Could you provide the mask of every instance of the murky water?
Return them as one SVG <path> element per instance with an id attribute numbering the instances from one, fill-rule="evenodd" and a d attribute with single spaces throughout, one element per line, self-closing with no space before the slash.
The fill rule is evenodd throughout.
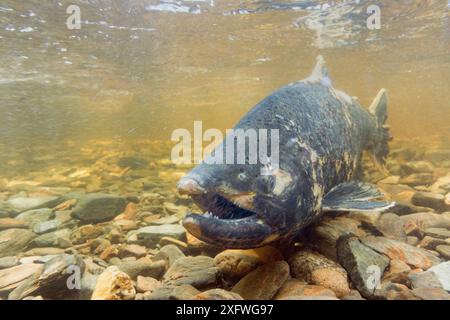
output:
<path id="1" fill-rule="evenodd" d="M 283 85 L 308 77 L 319 54 L 326 59 L 333 86 L 359 98 L 362 106 L 368 106 L 381 88 L 389 90 L 389 122 L 394 138 L 395 160 L 390 160 L 391 180 L 382 182 L 393 198 L 404 199 L 405 193 L 393 185 L 409 185 L 417 191 L 432 191 L 449 197 L 448 181 L 450 130 L 450 2 L 446 0 L 319 1 L 315 0 L 296 1 L 148 0 L 115 1 L 111 0 L 29 0 L 25 1 L 2 0 L 0 6 L 0 218 L 12 217 L 53 197 L 78 192 L 105 192 L 138 197 L 138 223 L 131 230 L 151 224 L 155 219 L 173 215 L 179 220 L 192 205 L 189 200 L 176 196 L 175 183 L 188 168 L 170 163 L 170 135 L 177 127 L 192 130 L 194 120 L 202 120 L 204 128 L 230 129 L 252 106 Z M 68 30 L 66 8 L 74 4 L 81 8 L 81 29 Z M 375 3 L 381 10 L 380 30 L 367 28 L 368 7 Z M 427 160 L 427 164 L 404 164 L 413 161 Z"/>

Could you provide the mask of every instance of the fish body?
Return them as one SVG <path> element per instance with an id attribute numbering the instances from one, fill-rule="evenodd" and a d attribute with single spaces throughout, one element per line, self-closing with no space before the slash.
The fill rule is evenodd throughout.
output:
<path id="1" fill-rule="evenodd" d="M 360 105 L 357 100 L 332 87 L 323 58 L 319 56 L 317 65 L 309 78 L 284 86 L 261 101 L 239 121 L 234 130 L 265 129 L 269 132 L 278 131 L 279 166 L 274 170 L 267 170 L 268 163 L 219 164 L 201 163 L 178 182 L 179 193 L 190 195 L 194 201 L 205 213 L 187 215 L 183 222 L 188 231 L 201 240 L 227 248 L 250 248 L 262 246 L 281 239 L 288 239 L 322 216 L 323 212 L 330 210 L 340 210 L 344 211 L 361 210 L 379 211 L 390 207 L 392 203 L 378 200 L 382 195 L 374 186 L 353 180 L 360 163 L 363 151 L 367 150 L 380 168 L 383 164 L 388 152 L 389 131 L 386 125 L 386 90 L 381 90 L 371 107 L 367 110 Z M 231 137 L 226 137 L 217 150 L 227 150 L 224 146 Z M 270 150 L 272 140 L 268 138 Z"/>

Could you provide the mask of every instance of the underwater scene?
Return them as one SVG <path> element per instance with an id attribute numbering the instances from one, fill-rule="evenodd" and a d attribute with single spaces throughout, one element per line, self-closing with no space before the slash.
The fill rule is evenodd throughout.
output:
<path id="1" fill-rule="evenodd" d="M 450 0 L 147 0 L 1 0 L 0 5 L 0 300 L 450 300 Z"/>

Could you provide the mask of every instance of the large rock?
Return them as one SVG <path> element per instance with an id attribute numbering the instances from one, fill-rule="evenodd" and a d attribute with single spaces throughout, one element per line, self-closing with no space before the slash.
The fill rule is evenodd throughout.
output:
<path id="1" fill-rule="evenodd" d="M 429 228 L 450 228 L 450 217 L 446 215 L 442 214 L 431 213 L 425 212 L 420 213 L 416 213 L 402 216 L 401 218 L 404 222 L 405 228 L 411 224 L 415 225 L 422 230 Z"/>
<path id="2" fill-rule="evenodd" d="M 302 300 L 307 298 L 309 299 L 317 297 L 325 297 L 336 298 L 335 293 L 331 290 L 327 288 L 321 286 L 315 285 L 310 285 L 302 281 L 295 279 L 288 279 L 282 286 L 278 291 L 273 300 Z"/>
<path id="3" fill-rule="evenodd" d="M 150 277 L 158 279 L 161 277 L 165 270 L 166 265 L 163 261 L 158 261 L 154 262 L 148 258 L 144 257 L 134 261 L 121 261 L 114 264 L 122 271 L 129 275 L 131 279 L 135 279 L 139 276 Z"/>
<path id="4" fill-rule="evenodd" d="M 384 255 L 378 253 L 374 250 L 363 244 L 360 240 L 355 237 L 343 237 L 338 241 L 337 248 L 337 253 L 340 264 L 344 267 L 348 274 L 354 285 L 363 296 L 367 298 L 377 298 L 378 296 L 376 290 L 379 286 L 384 272 L 389 264 L 389 259 Z"/>
<path id="5" fill-rule="evenodd" d="M 3 230 L 15 228 L 27 228 L 29 227 L 29 223 L 28 221 L 12 218 L 1 218 L 0 221 L 0 231 Z"/>
<path id="6" fill-rule="evenodd" d="M 37 209 L 26 211 L 22 213 L 14 218 L 20 221 L 26 221 L 30 224 L 33 224 L 43 222 L 49 220 L 54 214 L 52 210 L 48 208 L 43 208 L 41 209 Z"/>
<path id="7" fill-rule="evenodd" d="M 10 294 L 8 298 L 13 300 L 20 299 L 31 295 L 35 296 L 39 295 L 54 299 L 61 299 L 66 295 L 70 295 L 77 284 L 77 275 L 81 276 L 84 272 L 85 266 L 84 262 L 80 256 L 63 254 L 55 257 L 45 263 L 42 273 L 38 276 L 31 278 L 19 286 L 12 292 Z"/>
<path id="8" fill-rule="evenodd" d="M 398 215 L 391 213 L 386 213 L 381 215 L 380 219 L 376 223 L 376 227 L 385 237 L 401 241 L 406 241 L 406 235 L 404 229 L 404 223 L 402 219 Z"/>
<path id="9" fill-rule="evenodd" d="M 445 262 L 432 267 L 427 271 L 432 272 L 436 275 L 442 286 L 446 291 L 450 291 L 450 262 Z"/>
<path id="10" fill-rule="evenodd" d="M 177 259 L 165 274 L 163 278 L 165 283 L 176 285 L 188 284 L 193 286 L 196 288 L 205 288 L 217 284 L 220 276 L 219 268 L 216 267 L 212 258 L 204 256 L 198 256 L 196 257 L 188 257 Z"/>
<path id="11" fill-rule="evenodd" d="M 335 292 L 336 296 L 340 297 L 350 294 L 350 289 L 347 280 L 347 272 L 340 265 L 318 253 L 306 251 L 299 251 L 292 256 L 289 260 L 290 270 L 293 277 L 311 284 L 321 286 L 330 289 Z"/>
<path id="12" fill-rule="evenodd" d="M 9 230 L 0 231 L 0 257 L 10 256 L 11 255 L 15 255 L 19 252 L 23 251 L 36 235 L 32 232 L 28 230 L 24 229 L 7 229 Z"/>
<path id="13" fill-rule="evenodd" d="M 445 196 L 441 194 L 437 193 L 427 192 L 416 192 L 412 198 L 412 203 L 417 206 L 428 207 L 433 209 L 439 212 L 446 211 L 444 210 L 449 209 L 445 202 Z"/>
<path id="14" fill-rule="evenodd" d="M 29 245 L 30 248 L 43 247 L 47 247 L 58 246 L 59 244 L 59 240 L 62 239 L 69 239 L 71 233 L 71 229 L 65 228 L 67 229 L 62 229 L 40 235 L 32 240 Z"/>
<path id="15" fill-rule="evenodd" d="M 126 206 L 127 202 L 125 198 L 114 195 L 97 193 L 99 194 L 91 194 L 87 195 L 79 200 L 76 205 L 72 212 L 73 217 L 80 220 L 85 223 L 94 223 L 112 220 L 114 217 L 123 212 Z"/>
<path id="16" fill-rule="evenodd" d="M 167 225 L 153 226 L 144 227 L 135 231 L 131 231 L 128 235 L 128 242 L 131 243 L 138 242 L 150 247 L 156 246 L 162 238 L 168 236 L 179 240 L 186 241 L 186 230 L 180 225 L 172 224 Z"/>
<path id="17" fill-rule="evenodd" d="M 273 261 L 283 260 L 283 257 L 279 251 L 274 247 L 266 246 L 267 247 L 245 250 L 226 250 L 215 256 L 214 261 L 216 265 L 225 276 L 229 278 L 233 278 L 237 279 L 242 277 L 259 266 L 266 263 Z"/>
<path id="18" fill-rule="evenodd" d="M 103 232 L 102 228 L 99 226 L 95 226 L 91 224 L 87 224 L 89 225 L 84 225 L 76 229 L 71 233 L 70 238 L 71 242 L 74 244 L 82 244 L 89 240 L 98 238 Z"/>
<path id="19" fill-rule="evenodd" d="M 25 264 L 14 266 L 8 269 L 0 270 L 0 296 L 8 293 L 20 285 L 28 279 L 34 275 L 38 275 L 42 272 L 43 268 L 43 264 L 36 264 L 30 263 L 32 264 Z"/>
<path id="20" fill-rule="evenodd" d="M 367 236 L 361 239 L 364 244 L 374 250 L 387 256 L 391 259 L 398 259 L 403 261 L 414 268 L 420 268 L 425 270 L 439 263 L 440 259 L 426 250 L 414 247 L 408 244 L 398 241 L 382 237 Z"/>
<path id="21" fill-rule="evenodd" d="M 271 300 L 289 277 L 289 265 L 284 261 L 277 261 L 275 262 L 271 262 L 261 266 L 251 272 L 245 276 L 233 287 L 232 292 L 238 293 L 242 298 L 249 300 Z"/>
<path id="22" fill-rule="evenodd" d="M 211 289 L 200 293 L 195 296 L 195 300 L 243 300 L 243 298 L 238 294 L 233 292 L 227 291 L 223 289 L 218 288 L 216 289 Z"/>
<path id="23" fill-rule="evenodd" d="M 132 281 L 129 276 L 125 273 L 119 270 L 119 268 L 115 266 L 110 266 L 98 277 L 95 289 L 92 295 L 92 300 L 131 300 L 135 298 L 136 292 Z"/>
<path id="24" fill-rule="evenodd" d="M 352 235 L 359 236 L 363 235 L 359 229 L 361 223 L 353 219 L 339 217 L 335 219 L 325 218 L 312 230 L 308 238 L 309 243 L 320 253 L 333 260 L 337 260 L 337 256 L 336 247 L 338 239 L 344 236 L 350 236 Z"/>

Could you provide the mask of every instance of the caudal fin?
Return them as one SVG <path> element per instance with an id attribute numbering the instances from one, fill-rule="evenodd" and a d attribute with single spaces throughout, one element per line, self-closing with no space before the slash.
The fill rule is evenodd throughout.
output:
<path id="1" fill-rule="evenodd" d="M 387 94 L 386 89 L 381 89 L 369 108 L 369 111 L 374 117 L 376 129 L 375 130 L 373 139 L 372 144 L 369 149 L 369 152 L 375 164 L 381 171 L 386 172 L 385 165 L 387 157 L 389 153 L 389 147 L 388 143 L 392 140 L 388 125 L 386 125 L 386 121 L 388 117 L 387 112 Z"/>

